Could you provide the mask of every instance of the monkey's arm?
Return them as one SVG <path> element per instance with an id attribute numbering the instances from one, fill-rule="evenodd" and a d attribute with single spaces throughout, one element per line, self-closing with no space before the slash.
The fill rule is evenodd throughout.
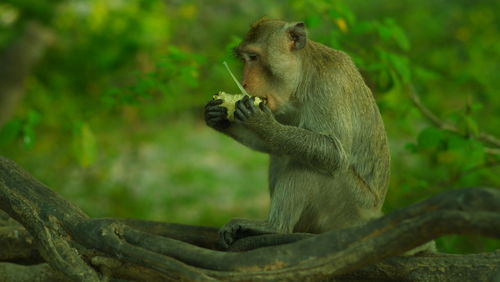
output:
<path id="1" fill-rule="evenodd" d="M 332 171 L 332 169 L 347 168 L 349 164 L 349 152 L 338 137 L 333 135 L 328 135 L 293 126 L 283 125 L 276 120 L 267 106 L 261 102 L 258 108 L 244 99 L 236 104 L 235 119 L 240 121 L 243 125 L 258 136 L 263 142 L 271 154 L 278 155 L 287 155 L 294 159 L 327 173 Z M 349 137 L 349 132 L 343 132 L 344 139 Z"/>
<path id="2" fill-rule="evenodd" d="M 219 131 L 231 137 L 240 143 L 255 150 L 266 153 L 270 153 L 271 151 L 264 141 L 254 132 L 250 130 L 241 124 L 233 122 L 230 127 L 224 130 Z"/>
<path id="3" fill-rule="evenodd" d="M 277 155 L 287 155 L 304 163 L 317 168 L 323 171 L 331 172 L 333 167 L 335 169 L 347 168 L 349 164 L 349 156 L 341 142 L 336 136 L 331 135 L 327 135 L 301 128 L 284 125 L 277 122 L 264 125 L 255 130 L 263 138 L 270 148 L 271 153 Z"/>

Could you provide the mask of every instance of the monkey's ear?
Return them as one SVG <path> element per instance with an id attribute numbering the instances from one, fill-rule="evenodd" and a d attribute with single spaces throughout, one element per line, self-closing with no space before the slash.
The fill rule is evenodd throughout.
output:
<path id="1" fill-rule="evenodd" d="M 289 27 L 287 28 L 287 32 L 290 39 L 293 43 L 292 48 L 294 50 L 298 50 L 304 48 L 306 44 L 307 40 L 307 36 L 305 26 L 306 25 L 302 22 L 294 22 L 296 23 L 291 23 Z"/>

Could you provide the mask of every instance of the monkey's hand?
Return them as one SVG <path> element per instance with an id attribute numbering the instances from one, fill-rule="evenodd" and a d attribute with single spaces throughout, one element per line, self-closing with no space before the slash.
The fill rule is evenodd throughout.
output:
<path id="1" fill-rule="evenodd" d="M 219 106 L 224 102 L 220 99 L 216 100 L 210 100 L 205 107 L 205 121 L 207 125 L 217 130 L 223 130 L 228 128 L 232 124 L 227 118 L 227 108 Z"/>
<path id="2" fill-rule="evenodd" d="M 264 102 L 261 102 L 258 107 L 254 105 L 253 100 L 249 96 L 245 96 L 244 98 L 236 102 L 235 110 L 234 115 L 235 121 L 242 123 L 246 127 L 254 130 L 264 125 L 269 125 L 276 121 L 270 109 L 266 106 Z"/>
<path id="3" fill-rule="evenodd" d="M 278 231 L 270 225 L 267 221 L 259 221 L 244 219 L 232 219 L 219 230 L 219 243 L 224 249 L 228 249 L 236 240 L 250 236 L 266 234 L 272 233 L 276 233 Z"/>

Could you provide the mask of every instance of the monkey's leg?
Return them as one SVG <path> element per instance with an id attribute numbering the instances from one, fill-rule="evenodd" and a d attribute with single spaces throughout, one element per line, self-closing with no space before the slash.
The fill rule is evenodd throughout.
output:
<path id="1" fill-rule="evenodd" d="M 221 228 L 219 232 L 219 240 L 223 248 L 227 248 L 235 241 L 242 238 L 250 236 L 273 233 L 289 233 L 293 232 L 295 226 L 299 220 L 307 203 L 303 196 L 306 189 L 314 189 L 308 187 L 305 182 L 307 171 L 288 169 L 278 177 L 273 190 L 269 216 L 267 221 L 259 221 L 244 219 L 233 219 Z"/>
<path id="2" fill-rule="evenodd" d="M 280 233 L 292 233 L 299 221 L 303 221 L 302 217 L 305 217 L 305 211 L 318 188 L 317 183 L 311 176 L 311 172 L 308 170 L 296 165 L 289 164 L 282 172 L 275 172 L 276 176 L 276 181 L 272 189 L 271 204 L 268 219 L 269 224 Z M 307 232 L 307 230 L 300 230 L 302 231 Z"/>

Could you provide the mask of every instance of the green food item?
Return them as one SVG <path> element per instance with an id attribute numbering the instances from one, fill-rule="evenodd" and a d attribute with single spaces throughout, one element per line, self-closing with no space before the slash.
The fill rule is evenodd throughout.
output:
<path id="1" fill-rule="evenodd" d="M 218 94 L 213 96 L 214 101 L 215 100 L 219 99 L 223 100 L 223 103 L 219 106 L 225 107 L 227 110 L 227 117 L 230 121 L 234 121 L 234 119 L 235 103 L 240 100 L 246 96 L 245 94 L 231 94 L 220 91 Z M 258 106 L 263 100 L 261 98 L 257 97 L 251 97 L 254 98 L 254 105 Z"/>

